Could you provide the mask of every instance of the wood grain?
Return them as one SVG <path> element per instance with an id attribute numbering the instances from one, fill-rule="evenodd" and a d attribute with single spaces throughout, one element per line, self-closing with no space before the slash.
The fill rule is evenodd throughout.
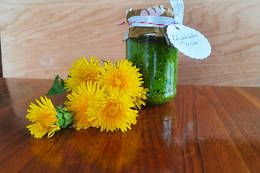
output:
<path id="1" fill-rule="evenodd" d="M 114 133 L 100 132 L 94 128 L 78 131 L 71 129 L 63 130 L 50 139 L 33 139 L 26 128 L 29 123 L 25 118 L 26 110 L 31 101 L 46 93 L 51 84 L 52 80 L 33 79 L 0 79 L 0 172 L 127 172 L 178 172 L 233 173 L 259 173 L 260 167 L 260 88 L 226 87 L 194 86 L 179 86 L 176 98 L 164 105 L 144 108 L 139 114 L 137 124 L 130 130 L 124 133 L 118 132 Z M 51 98 L 56 105 L 63 104 L 65 95 Z"/>
<path id="2" fill-rule="evenodd" d="M 0 77 L 3 77 L 2 70 L 2 59 L 1 46 L 1 35 L 0 38 Z"/>
<path id="3" fill-rule="evenodd" d="M 120 59 L 125 57 L 125 44 L 122 40 L 124 31 L 127 29 L 127 25 L 117 27 L 116 23 L 125 20 L 125 10 L 131 7 L 136 8 L 147 7 L 160 4 L 170 6 L 168 0 L 149 0 L 142 1 L 134 0 L 130 1 L 122 0 L 108 0 L 104 1 L 100 0 L 82 0 L 78 1 L 68 0 L 64 1 L 58 0 L 41 0 L 36 2 L 31 0 L 22 1 L 18 0 L 0 0 L 0 27 L 3 56 L 3 76 L 8 77 L 39 78 L 53 78 L 56 73 L 66 76 L 66 72 L 74 58 L 83 55 L 89 56 L 94 55 L 101 59 Z M 179 84 L 187 84 L 253 86 L 260 86 L 260 76 L 258 75 L 260 71 L 260 20 L 257 20 L 260 4 L 260 0 L 249 1 L 247 0 L 184 0 L 185 4 L 185 15 L 184 24 L 197 29 L 203 33 L 210 41 L 212 45 L 212 54 L 208 59 L 203 61 L 193 60 L 180 55 L 179 66 Z"/>

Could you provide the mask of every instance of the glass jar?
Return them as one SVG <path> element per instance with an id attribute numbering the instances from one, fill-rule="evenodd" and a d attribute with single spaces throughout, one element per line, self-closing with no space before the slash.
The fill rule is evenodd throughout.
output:
<path id="1" fill-rule="evenodd" d="M 178 56 L 178 52 L 176 48 L 172 46 L 167 44 L 165 37 L 161 36 L 161 37 L 151 34 L 147 34 L 134 38 L 128 38 L 126 41 L 126 56 L 129 61 L 133 62 L 134 65 L 140 69 L 140 71 L 143 75 L 144 82 L 143 85 L 144 87 L 149 89 L 146 101 L 148 105 L 156 105 L 165 103 L 169 101 L 176 95 L 177 73 Z"/>

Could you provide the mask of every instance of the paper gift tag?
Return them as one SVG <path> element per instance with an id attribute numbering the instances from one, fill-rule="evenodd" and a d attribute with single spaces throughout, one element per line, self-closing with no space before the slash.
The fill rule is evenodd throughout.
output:
<path id="1" fill-rule="evenodd" d="M 167 27 L 167 35 L 172 45 L 185 55 L 196 59 L 202 59 L 206 58 L 210 55 L 211 51 L 211 47 L 209 41 L 199 32 L 194 29 L 188 27 L 180 24 L 172 24 Z"/>

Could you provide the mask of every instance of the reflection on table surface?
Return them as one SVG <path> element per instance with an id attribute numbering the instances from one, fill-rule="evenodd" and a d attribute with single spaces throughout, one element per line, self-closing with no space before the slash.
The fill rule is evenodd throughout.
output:
<path id="1" fill-rule="evenodd" d="M 167 104 L 142 109 L 139 113 L 137 124 L 132 126 L 132 130 L 122 133 L 101 132 L 94 128 L 78 131 L 74 129 L 66 129 L 59 132 L 51 139 L 33 139 L 26 128 L 29 123 L 25 118 L 26 110 L 31 101 L 45 94 L 53 81 L 48 80 L 16 79 L 0 79 L 0 170 L 4 172 L 45 172 L 146 172 L 258 172 L 260 166 L 260 88 L 213 87 L 209 86 L 178 86 L 177 97 Z M 51 97 L 56 106 L 64 103 L 65 95 Z"/>

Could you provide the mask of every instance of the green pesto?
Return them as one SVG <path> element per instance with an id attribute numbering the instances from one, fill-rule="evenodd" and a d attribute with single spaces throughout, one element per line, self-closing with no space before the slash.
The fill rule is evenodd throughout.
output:
<path id="1" fill-rule="evenodd" d="M 178 53 L 177 49 L 171 46 L 167 45 L 166 41 L 164 37 L 146 36 L 136 38 L 129 38 L 126 42 L 126 52 L 127 59 L 131 61 L 135 66 L 139 68 L 141 73 L 143 74 L 144 82 L 143 86 L 149 89 L 147 95 L 147 99 L 146 101 L 148 105 L 156 105 L 165 103 L 171 100 L 176 94 L 177 72 L 178 57 Z"/>

